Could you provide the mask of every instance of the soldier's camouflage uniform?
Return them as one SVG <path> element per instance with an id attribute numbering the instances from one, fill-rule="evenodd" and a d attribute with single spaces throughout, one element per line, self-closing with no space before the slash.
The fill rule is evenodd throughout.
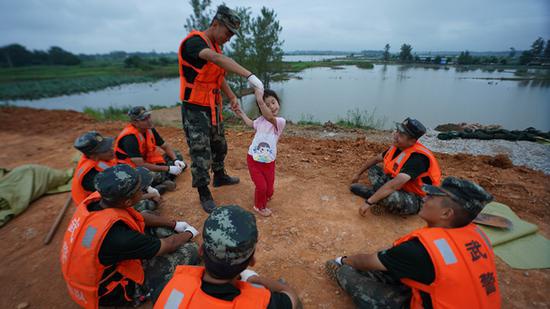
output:
<path id="1" fill-rule="evenodd" d="M 330 276 L 337 281 L 340 286 L 350 295 L 353 301 L 358 308 L 405 308 L 409 304 L 412 294 L 411 289 L 393 277 L 388 272 L 380 271 L 358 271 L 348 265 L 340 266 L 333 261 L 327 261 L 327 271 L 331 272 Z"/>
<path id="2" fill-rule="evenodd" d="M 217 126 L 213 126 L 211 120 L 211 114 L 210 110 L 201 110 L 186 106 L 186 102 L 181 107 L 183 127 L 189 148 L 189 154 L 191 158 L 192 187 L 208 186 L 210 182 L 210 168 L 213 172 L 224 171 L 224 160 L 227 153 L 227 145 L 225 137 L 223 122 L 217 120 Z M 218 107 L 216 113 L 218 120 L 220 119 Z"/>
<path id="3" fill-rule="evenodd" d="M 144 297 L 150 296 L 152 299 L 156 300 L 163 288 L 170 279 L 177 265 L 195 265 L 199 263 L 198 244 L 189 241 L 181 246 L 174 252 L 160 256 L 156 256 L 148 260 L 143 260 L 143 265 L 145 276 L 144 286 L 136 286 L 135 292 L 133 296 L 133 303 L 137 306 L 145 300 Z M 144 168 L 140 168 L 134 169 L 127 165 L 121 164 L 107 169 L 95 178 L 96 187 L 104 199 L 111 197 L 117 200 L 121 198 L 128 198 L 134 195 L 136 191 L 145 189 L 151 182 L 153 177 L 151 172 Z M 167 237 L 175 233 L 173 230 L 166 228 L 146 228 L 145 233 L 150 236 L 161 238 Z M 155 214 L 144 204 L 140 204 L 146 206 L 139 210 L 142 213 L 148 213 Z"/>
<path id="4" fill-rule="evenodd" d="M 390 213 L 401 215 L 410 215 L 418 213 L 420 209 L 422 201 L 422 198 L 418 195 L 401 190 L 397 190 L 385 198 L 376 203 L 381 206 Z M 379 189 L 386 183 L 392 179 L 391 177 L 385 174 L 380 166 L 375 165 L 368 170 L 368 177 L 372 185 L 375 192 Z"/>

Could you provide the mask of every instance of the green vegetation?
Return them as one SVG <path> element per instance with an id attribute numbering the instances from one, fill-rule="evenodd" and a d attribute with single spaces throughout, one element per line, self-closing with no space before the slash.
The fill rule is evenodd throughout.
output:
<path id="1" fill-rule="evenodd" d="M 111 107 L 106 108 L 100 108 L 96 109 L 88 107 L 85 107 L 83 111 L 86 114 L 99 121 L 108 121 L 119 120 L 124 121 L 129 119 L 127 114 L 131 106 L 121 107 Z"/>
<path id="2" fill-rule="evenodd" d="M 285 72 L 296 73 L 306 69 L 320 67 L 337 67 L 353 65 L 363 69 L 371 69 L 375 66 L 372 63 L 361 59 L 355 60 L 332 60 L 295 62 L 284 62 L 282 70 Z"/>
<path id="3" fill-rule="evenodd" d="M 343 127 L 353 128 L 372 129 L 382 129 L 387 121 L 387 117 L 379 118 L 376 115 L 376 108 L 371 112 L 364 110 L 355 109 L 347 112 L 346 118 L 341 118 L 336 121 L 336 124 Z"/>
<path id="4" fill-rule="evenodd" d="M 297 123 L 299 125 L 306 125 L 321 126 L 321 122 L 316 120 L 312 114 L 303 114 L 302 113 L 301 118 Z"/>
<path id="5" fill-rule="evenodd" d="M 44 98 L 98 90 L 123 84 L 142 82 L 150 82 L 162 78 L 177 77 L 179 73 L 176 65 L 150 65 L 149 69 L 145 70 L 141 68 L 125 68 L 122 64 L 116 63 L 96 65 L 88 63 L 77 66 L 36 66 L 0 69 L 0 100 L 31 99 Z"/>

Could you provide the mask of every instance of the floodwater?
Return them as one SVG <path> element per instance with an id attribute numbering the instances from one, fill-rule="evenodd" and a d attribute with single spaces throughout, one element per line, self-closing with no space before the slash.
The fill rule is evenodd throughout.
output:
<path id="1" fill-rule="evenodd" d="M 374 124 L 387 128 L 407 117 L 415 118 L 432 128 L 439 124 L 460 122 L 488 124 L 498 124 L 508 129 L 523 129 L 531 127 L 546 131 L 550 131 L 550 88 L 547 83 L 532 81 L 504 81 L 496 79 L 514 77 L 514 71 L 460 71 L 453 67 L 436 69 L 398 65 L 375 65 L 373 69 L 360 69 L 354 66 L 344 66 L 338 69 L 324 68 L 308 69 L 298 74 L 298 78 L 270 85 L 281 97 L 281 116 L 293 121 L 334 121 L 360 115 Z M 156 82 L 125 85 L 89 93 L 36 100 L 9 101 L 12 105 L 52 109 L 70 109 L 81 111 L 86 107 L 101 108 L 112 106 L 159 105 L 168 106 L 176 104 L 179 98 L 179 81 L 175 79 L 167 79 Z M 244 110 L 255 113 L 253 98 L 249 96 L 243 99 Z"/>

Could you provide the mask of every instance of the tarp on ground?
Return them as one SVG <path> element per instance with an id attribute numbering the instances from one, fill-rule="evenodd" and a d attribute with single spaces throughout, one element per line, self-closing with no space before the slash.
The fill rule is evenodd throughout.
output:
<path id="1" fill-rule="evenodd" d="M 513 268 L 522 269 L 531 269 L 550 268 L 550 240 L 539 234 L 537 226 L 521 219 L 507 206 L 498 202 L 493 202 L 486 205 L 482 212 L 502 216 L 512 221 L 513 225 L 511 229 L 503 229 L 495 228 L 479 225 L 487 235 L 492 243 L 495 254 Z"/>
<path id="2" fill-rule="evenodd" d="M 46 166 L 31 164 L 20 166 L 12 170 L 0 168 L 0 227 L 6 224 L 10 219 L 24 211 L 33 201 L 45 194 L 50 194 L 70 191 L 70 180 L 72 176 L 72 169 L 66 170 L 58 170 Z"/>

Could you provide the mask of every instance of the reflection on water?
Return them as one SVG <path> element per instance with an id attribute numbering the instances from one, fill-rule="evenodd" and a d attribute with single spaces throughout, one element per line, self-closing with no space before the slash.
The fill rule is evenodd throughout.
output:
<path id="1" fill-rule="evenodd" d="M 335 121 L 346 118 L 349 111 L 375 112 L 378 119 L 387 119 L 386 128 L 407 117 L 417 118 L 430 127 L 449 122 L 475 122 L 483 124 L 499 124 L 509 129 L 524 129 L 531 126 L 546 131 L 550 130 L 550 80 L 515 81 L 498 79 L 517 78 L 515 70 L 487 71 L 448 67 L 441 69 L 427 69 L 420 67 L 401 65 L 376 65 L 372 70 L 359 69 L 354 66 L 346 66 L 339 70 L 324 68 L 309 69 L 298 74 L 301 78 L 272 84 L 272 88 L 281 96 L 281 115 L 289 120 L 298 121 L 303 120 L 304 115 L 311 115 L 311 121 Z M 177 78 L 151 83 L 127 85 L 86 94 L 74 95 L 30 101 L 15 101 L 10 103 L 16 105 L 55 109 L 72 109 L 81 111 L 85 106 L 96 107 L 139 105 L 174 105 L 179 99 L 179 86 Z M 252 95 L 243 99 L 245 110 L 254 111 Z"/>

